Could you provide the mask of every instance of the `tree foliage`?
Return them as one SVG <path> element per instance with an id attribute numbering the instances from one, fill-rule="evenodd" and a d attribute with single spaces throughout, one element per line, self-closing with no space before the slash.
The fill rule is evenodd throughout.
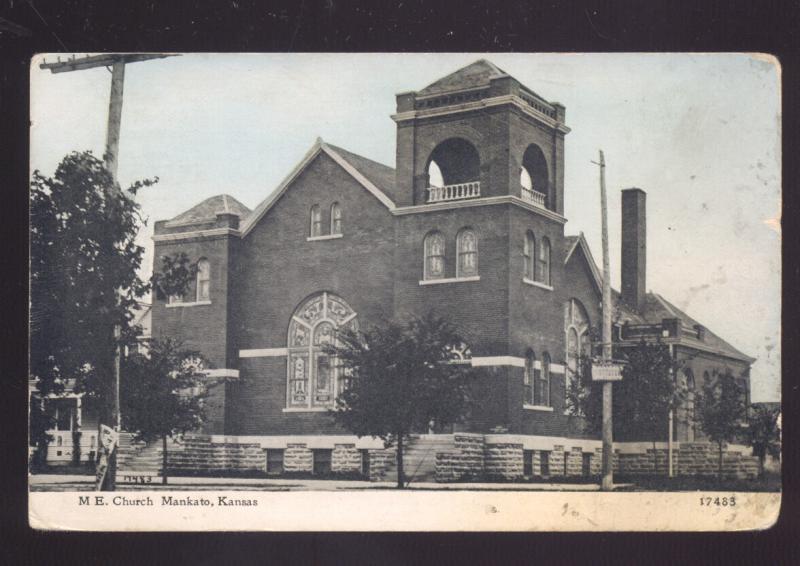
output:
<path id="1" fill-rule="evenodd" d="M 140 188 L 154 184 L 158 179 L 136 182 L 124 191 L 119 189 L 101 161 L 88 152 L 73 152 L 66 156 L 58 166 L 53 177 L 47 177 L 35 170 L 30 185 L 30 374 L 37 382 L 38 393 L 42 396 L 62 393 L 68 380 L 75 380 L 74 390 L 85 393 L 84 407 L 103 409 L 104 404 L 96 402 L 110 395 L 111 381 L 102 377 L 112 373 L 115 348 L 119 342 L 132 343 L 135 333 L 131 323 L 135 302 L 148 291 L 148 284 L 137 276 L 145 249 L 135 242 L 141 220 L 140 209 L 133 197 Z M 46 415 L 31 414 L 31 441 L 41 445 L 47 442 L 46 430 L 53 425 Z M 119 340 L 115 338 L 113 329 L 118 324 L 123 330 Z M 31 404 L 32 413 L 39 411 L 39 405 Z"/>
<path id="2" fill-rule="evenodd" d="M 166 438 L 181 435 L 188 431 L 196 429 L 203 423 L 205 416 L 203 401 L 206 395 L 203 380 L 206 363 L 198 352 L 184 348 L 180 342 L 169 338 L 161 340 L 148 340 L 146 354 L 134 353 L 124 360 L 120 394 L 123 429 L 133 433 L 136 439 L 148 442 L 161 439 L 164 444 L 164 464 L 162 472 L 166 484 L 167 469 Z"/>
<path id="3" fill-rule="evenodd" d="M 753 448 L 753 454 L 759 459 L 759 477 L 764 475 L 764 463 L 767 456 L 779 459 L 781 448 L 781 438 L 779 421 L 780 408 L 754 404 L 751 408 L 746 436 L 748 444 Z"/>
<path id="4" fill-rule="evenodd" d="M 615 357 L 625 362 L 622 369 L 622 380 L 614 383 L 613 407 L 615 436 L 648 439 L 662 437 L 666 431 L 669 411 L 677 408 L 683 397 L 675 379 L 679 366 L 671 357 L 668 347 L 660 342 L 652 343 L 641 341 L 634 348 L 619 348 Z M 573 414 L 584 418 L 588 430 L 599 434 L 602 426 L 602 382 L 592 382 L 591 377 L 591 360 L 584 357 L 578 362 L 579 374 L 568 389 L 567 404 Z"/>
<path id="5" fill-rule="evenodd" d="M 150 282 L 159 299 L 163 300 L 173 296 L 183 296 L 186 292 L 191 282 L 197 274 L 197 265 L 191 262 L 186 253 L 181 251 L 171 256 L 161 256 L 161 269 L 154 272 Z"/>
<path id="6" fill-rule="evenodd" d="M 715 373 L 713 377 L 703 383 L 703 387 L 695 402 L 695 408 L 699 424 L 704 433 L 710 440 L 718 444 L 718 478 L 722 479 L 723 467 L 723 452 L 724 444 L 735 440 L 742 430 L 742 424 L 745 418 L 746 408 L 742 397 L 743 393 L 730 371 L 722 373 Z"/>
<path id="7" fill-rule="evenodd" d="M 430 314 L 421 318 L 414 318 L 407 322 L 391 322 L 360 332 L 347 330 L 340 333 L 336 344 L 327 347 L 328 354 L 335 357 L 346 378 L 346 386 L 336 401 L 336 408 L 332 414 L 338 422 L 358 436 L 380 437 L 387 445 L 396 442 L 398 449 L 398 486 L 403 487 L 402 455 L 403 439 L 412 431 L 427 430 L 431 420 L 440 425 L 452 424 L 463 418 L 469 410 L 469 388 L 472 371 L 468 366 L 453 364 L 454 349 L 465 343 L 450 323 L 440 317 Z"/>

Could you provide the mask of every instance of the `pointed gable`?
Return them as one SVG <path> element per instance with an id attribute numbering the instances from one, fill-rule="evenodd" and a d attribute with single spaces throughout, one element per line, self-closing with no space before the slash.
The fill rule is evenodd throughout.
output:
<path id="1" fill-rule="evenodd" d="M 240 227 L 242 236 L 246 236 L 267 212 L 290 187 L 293 182 L 320 154 L 324 153 L 340 166 L 363 187 L 391 211 L 395 208 L 395 203 L 385 194 L 385 189 L 393 187 L 393 169 L 368 159 L 325 143 L 319 137 L 304 157 L 284 179 L 274 192 L 260 204 Z"/>

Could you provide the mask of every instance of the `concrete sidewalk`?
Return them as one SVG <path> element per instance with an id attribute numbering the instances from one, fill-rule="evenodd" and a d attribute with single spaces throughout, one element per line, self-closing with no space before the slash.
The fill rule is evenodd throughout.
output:
<path id="1" fill-rule="evenodd" d="M 129 483 L 118 483 L 118 490 L 181 490 L 216 491 L 233 490 L 273 491 L 313 491 L 395 489 L 395 482 L 375 482 L 352 480 L 329 480 L 262 478 L 175 477 L 168 477 L 168 485 L 162 485 L 159 478 L 154 476 L 153 481 L 158 483 L 139 484 Z M 438 483 L 428 482 L 416 483 L 412 481 L 407 488 L 413 490 L 463 490 L 470 491 L 481 490 L 504 491 L 599 491 L 599 485 L 594 483 L 580 484 L 536 483 Z M 94 475 L 73 475 L 38 474 L 29 476 L 30 491 L 85 491 L 94 489 Z"/>

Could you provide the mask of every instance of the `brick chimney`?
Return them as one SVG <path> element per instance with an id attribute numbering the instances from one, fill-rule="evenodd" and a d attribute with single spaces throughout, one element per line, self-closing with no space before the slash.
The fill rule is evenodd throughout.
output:
<path id="1" fill-rule="evenodd" d="M 621 259 L 621 273 L 622 301 L 639 312 L 644 307 L 646 288 L 646 193 L 637 187 L 621 190 L 622 196 Z"/>

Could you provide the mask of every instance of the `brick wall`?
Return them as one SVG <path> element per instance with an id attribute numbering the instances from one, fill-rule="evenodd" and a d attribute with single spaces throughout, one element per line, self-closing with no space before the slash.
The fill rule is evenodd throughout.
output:
<path id="1" fill-rule="evenodd" d="M 310 295 L 325 291 L 338 295 L 357 312 L 359 325 L 365 327 L 392 316 L 394 229 L 391 215 L 387 208 L 326 155 L 320 155 L 304 170 L 290 188 L 242 241 L 234 265 L 236 283 L 231 308 L 232 333 L 237 349 L 286 348 L 289 321 L 296 308 Z M 240 380 L 235 398 L 230 404 L 232 413 L 227 434 L 335 434 L 341 431 L 327 414 L 318 412 L 286 413 L 286 357 L 267 358 L 243 358 L 239 360 Z M 343 215 L 343 238 L 308 242 L 310 207 L 318 203 L 322 211 L 323 234 L 328 234 L 330 205 L 339 201 Z"/>

